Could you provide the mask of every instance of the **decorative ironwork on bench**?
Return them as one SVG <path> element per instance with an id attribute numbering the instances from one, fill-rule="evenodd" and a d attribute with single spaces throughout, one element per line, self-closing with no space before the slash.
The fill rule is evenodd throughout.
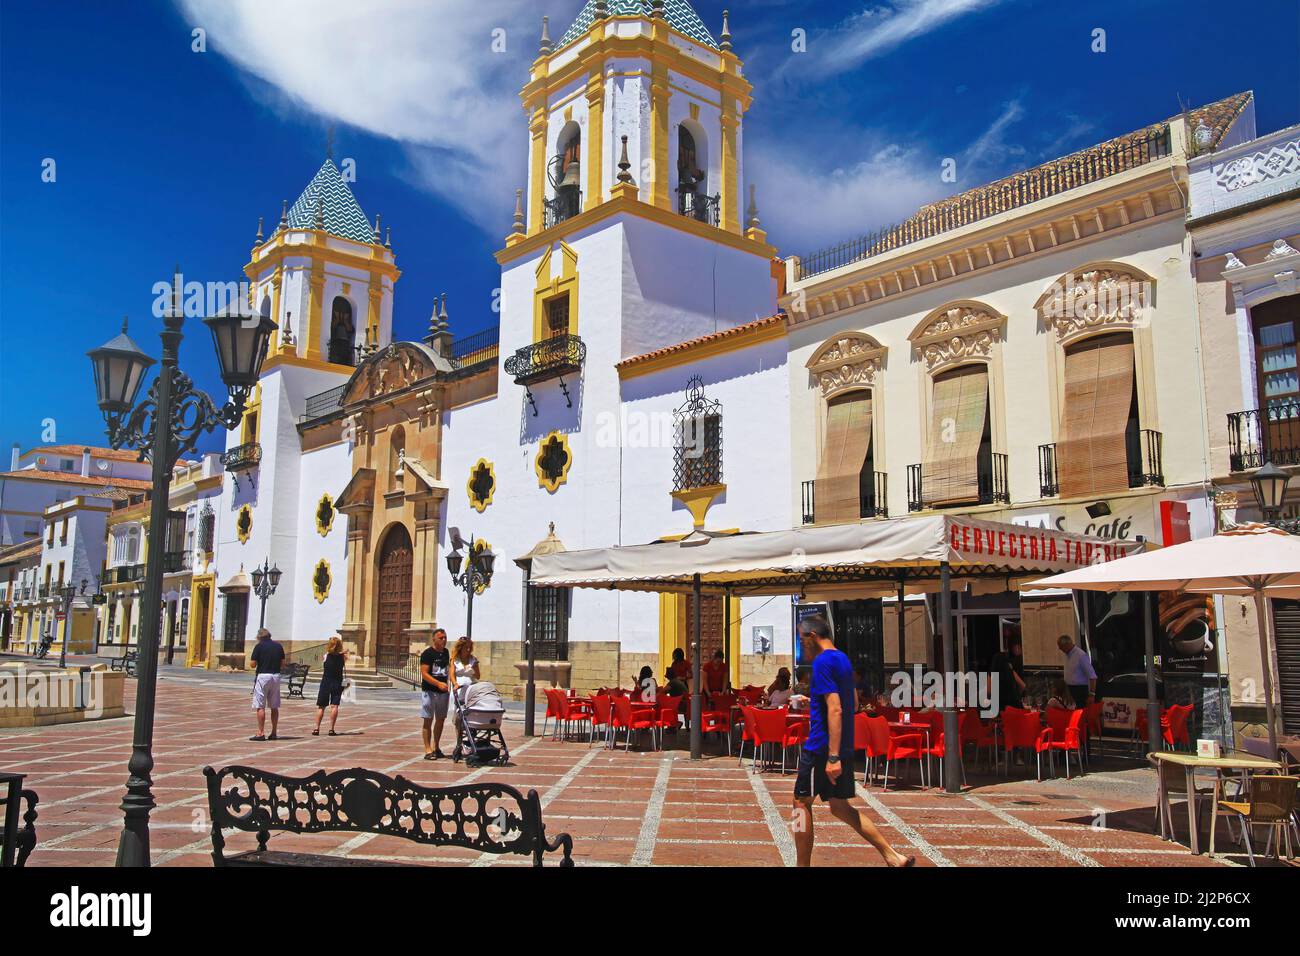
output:
<path id="1" fill-rule="evenodd" d="M 485 782 L 461 786 L 425 787 L 400 776 L 394 777 L 360 768 L 328 772 L 320 770 L 307 777 L 294 778 L 245 766 L 227 766 L 218 771 L 205 766 L 214 865 L 263 865 L 273 861 L 267 847 L 272 831 L 303 833 L 350 831 L 397 837 L 426 845 L 461 847 L 493 854 L 532 855 L 534 866 L 541 866 L 546 852 L 562 851 L 561 866 L 572 866 L 572 840 L 566 833 L 548 841 L 536 790 L 525 795 L 508 785 Z M 230 857 L 224 856 L 226 827 L 257 834 L 258 850 Z M 348 860 L 287 853 L 294 863 L 337 865 Z"/>
<path id="2" fill-rule="evenodd" d="M 1230 467 L 1232 472 L 1254 471 L 1269 461 L 1278 466 L 1300 465 L 1300 400 L 1272 403 L 1268 408 L 1242 411 L 1228 414 L 1228 428 Z"/>
<path id="3" fill-rule="evenodd" d="M 577 335 L 558 335 L 519 349 L 504 362 L 505 372 L 526 389 L 526 395 L 536 417 L 538 411 L 531 387 L 547 380 L 558 379 L 568 407 L 572 409 L 572 400 L 563 376 L 579 373 L 586 359 L 586 345 Z"/>

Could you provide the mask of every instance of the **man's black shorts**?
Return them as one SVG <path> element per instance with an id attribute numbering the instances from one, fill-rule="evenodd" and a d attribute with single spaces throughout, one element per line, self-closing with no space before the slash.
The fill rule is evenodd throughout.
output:
<path id="1" fill-rule="evenodd" d="M 826 775 L 827 753 L 812 753 L 805 749 L 800 754 L 794 791 L 794 796 L 807 798 L 815 796 L 825 801 L 835 798 L 850 799 L 855 793 L 855 785 L 852 764 L 847 761 L 842 761 L 840 774 L 834 782 Z"/>

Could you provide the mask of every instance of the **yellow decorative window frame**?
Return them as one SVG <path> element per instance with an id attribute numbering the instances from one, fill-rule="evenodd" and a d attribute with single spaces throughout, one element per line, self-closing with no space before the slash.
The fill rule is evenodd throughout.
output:
<path id="1" fill-rule="evenodd" d="M 313 595 L 317 602 L 323 604 L 328 597 L 332 584 L 332 576 L 329 561 L 320 558 L 314 568 L 311 580 Z"/>
<path id="2" fill-rule="evenodd" d="M 567 243 L 561 242 L 557 244 L 562 257 L 559 277 L 552 277 L 552 264 L 555 247 L 548 249 L 539 262 L 536 271 L 537 282 L 534 293 L 534 308 L 533 339 L 534 343 L 542 341 L 548 337 L 547 308 L 549 303 L 563 296 L 568 298 L 568 335 L 578 335 L 578 288 L 577 253 Z"/>
<path id="3" fill-rule="evenodd" d="M 245 544 L 251 535 L 252 525 L 252 509 L 250 505 L 245 504 L 239 510 L 235 523 L 237 538 L 241 544 Z"/>
<path id="4" fill-rule="evenodd" d="M 481 514 L 492 504 L 497 485 L 493 463 L 481 457 L 471 468 L 466 486 L 467 493 L 471 507 Z M 480 498 L 476 495 L 474 484 L 476 476 L 485 466 L 491 479 L 490 488 L 485 498 Z"/>
<path id="5" fill-rule="evenodd" d="M 573 461 L 573 455 L 566 435 L 558 431 L 552 431 L 540 443 L 535 458 L 535 471 L 537 475 L 540 487 L 553 494 L 557 491 L 559 487 L 567 482 L 567 477 Z M 553 441 L 558 442 L 565 454 L 566 458 L 564 465 L 559 475 L 554 478 L 548 476 L 542 464 L 542 460 L 547 448 Z"/>
<path id="6" fill-rule="evenodd" d="M 337 512 L 333 498 L 326 492 L 318 502 L 314 514 L 317 532 L 324 538 L 331 531 Z M 321 520 L 321 511 L 327 506 L 329 510 L 329 518 L 327 522 Z"/>
<path id="7" fill-rule="evenodd" d="M 259 382 L 254 388 L 253 394 L 245 409 L 241 422 L 241 445 L 260 441 L 261 405 L 261 383 Z"/>

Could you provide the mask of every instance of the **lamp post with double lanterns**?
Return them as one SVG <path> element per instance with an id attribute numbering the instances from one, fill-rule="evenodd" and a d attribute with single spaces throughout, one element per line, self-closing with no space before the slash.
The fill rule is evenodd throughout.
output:
<path id="1" fill-rule="evenodd" d="M 84 577 L 80 582 L 80 590 L 76 584 L 70 583 L 60 588 L 59 592 L 63 602 L 63 639 L 61 643 L 60 662 L 60 668 L 65 668 L 67 648 L 71 631 L 71 608 L 74 600 L 79 594 L 84 595 L 88 582 Z"/>
<path id="2" fill-rule="evenodd" d="M 268 557 L 262 567 L 254 569 L 251 573 L 253 592 L 260 600 L 260 610 L 259 629 L 265 628 L 265 620 L 266 604 L 269 597 L 275 593 L 282 574 L 278 566 L 271 566 Z"/>
<path id="3" fill-rule="evenodd" d="M 124 824 L 115 865 L 141 867 L 149 865 L 149 815 L 156 804 L 151 791 L 152 747 L 160 628 L 165 534 L 171 471 L 182 455 L 193 452 L 200 436 L 218 429 L 232 430 L 240 424 L 250 391 L 256 386 L 272 331 L 278 327 L 269 315 L 252 313 L 240 301 L 203 320 L 212 334 L 222 380 L 229 390 L 229 399 L 220 407 L 178 367 L 183 322 L 181 277 L 178 266 L 173 283 L 171 309 L 163 315 L 162 356 L 159 373 L 146 394 L 137 402 L 145 375 L 154 362 L 127 334 L 125 320 L 120 335 L 88 353 L 93 365 L 98 404 L 106 420 L 108 440 L 114 449 L 131 448 L 152 462 L 150 537 L 159 536 L 148 549 L 141 606 L 134 733 L 123 809 Z"/>
<path id="4" fill-rule="evenodd" d="M 475 539 L 471 536 L 467 541 L 460 539 L 457 534 L 453 539 L 453 550 L 446 555 L 446 563 L 454 586 L 465 591 L 467 596 L 466 636 L 472 639 L 472 619 L 474 594 L 481 587 L 485 587 L 490 583 L 496 556 L 487 546 L 481 549 L 476 549 L 473 543 Z M 465 556 L 459 551 L 462 544 L 468 545 L 469 560 L 462 574 Z"/>

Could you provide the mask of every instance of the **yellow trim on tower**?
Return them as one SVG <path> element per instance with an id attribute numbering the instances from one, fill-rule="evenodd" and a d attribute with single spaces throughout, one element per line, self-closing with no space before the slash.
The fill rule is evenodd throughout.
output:
<path id="1" fill-rule="evenodd" d="M 600 204 L 604 198 L 604 182 L 603 111 L 605 90 L 601 71 L 595 71 L 589 76 L 586 91 L 588 106 L 588 141 L 584 150 L 587 176 L 584 209 L 590 209 Z"/>
<path id="2" fill-rule="evenodd" d="M 246 405 L 241 421 L 241 445 L 259 441 L 261 415 L 261 383 L 259 382 L 255 387 L 250 401 Z"/>
<path id="3" fill-rule="evenodd" d="M 325 277 L 323 259 L 313 259 L 309 280 L 309 303 L 306 327 L 304 331 L 305 345 L 305 357 L 314 360 L 321 360 L 320 340 L 323 317 L 323 294 Z"/>
<path id="4" fill-rule="evenodd" d="M 527 232 L 530 236 L 543 231 L 544 218 L 543 214 L 546 178 L 545 174 L 548 121 L 544 96 L 531 107 L 531 116 L 529 125 L 530 147 L 529 183 Z"/>
<path id="5" fill-rule="evenodd" d="M 578 314 L 579 310 L 577 252 L 566 243 L 561 241 L 558 246 L 562 256 L 560 277 L 552 278 L 552 257 L 555 247 L 548 249 L 539 262 L 535 271 L 537 281 L 534 292 L 533 342 L 537 343 L 548 337 L 546 311 L 549 303 L 563 296 L 567 296 L 569 305 L 568 334 L 578 335 Z"/>
<path id="6" fill-rule="evenodd" d="M 650 118 L 652 170 L 650 196 L 652 205 L 666 210 L 670 209 L 669 188 L 670 173 L 669 160 L 669 102 L 671 94 L 668 78 L 668 66 L 663 62 L 654 62 L 652 68 Z"/>

